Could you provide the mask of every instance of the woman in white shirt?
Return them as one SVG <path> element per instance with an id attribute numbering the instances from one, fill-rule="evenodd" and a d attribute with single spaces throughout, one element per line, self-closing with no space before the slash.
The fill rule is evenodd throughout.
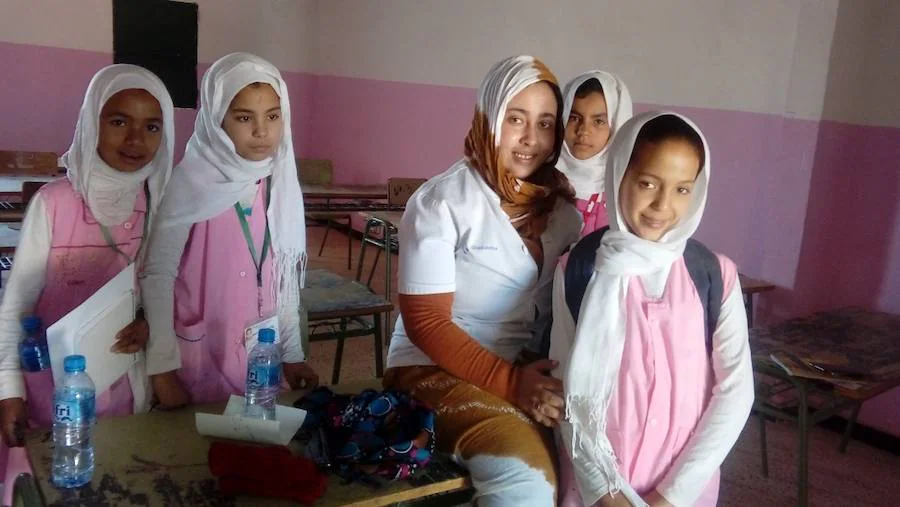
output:
<path id="1" fill-rule="evenodd" d="M 559 256 L 578 238 L 581 222 L 566 178 L 554 168 L 563 139 L 562 102 L 557 80 L 541 62 L 528 55 L 505 59 L 493 67 L 481 85 L 474 120 L 465 143 L 465 158 L 421 187 L 409 201 L 401 226 L 399 286 L 400 314 L 389 351 L 385 386 L 405 390 L 435 408 L 437 444 L 470 470 L 479 506 L 555 505 L 555 463 L 545 426 L 554 426 L 564 414 L 561 382 L 543 374 L 556 365 L 547 360 L 519 367 L 512 362 L 541 329 L 548 312 L 552 276 Z"/>

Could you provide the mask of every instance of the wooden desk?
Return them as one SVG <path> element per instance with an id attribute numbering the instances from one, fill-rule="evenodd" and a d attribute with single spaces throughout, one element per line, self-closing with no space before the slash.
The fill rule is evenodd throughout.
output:
<path id="1" fill-rule="evenodd" d="M 761 293 L 771 291 L 775 289 L 775 285 L 765 281 L 755 279 L 739 274 L 739 279 L 744 299 L 748 322 L 748 327 L 752 329 L 754 325 L 754 296 Z"/>
<path id="2" fill-rule="evenodd" d="M 863 402 L 881 393 L 900 386 L 900 316 L 851 308 L 815 314 L 808 317 L 790 320 L 768 328 L 751 330 L 750 344 L 753 355 L 754 371 L 761 376 L 757 381 L 757 394 L 753 409 L 758 413 L 794 422 L 798 425 L 798 504 L 803 507 L 808 504 L 808 432 L 811 427 L 833 416 L 849 410 L 848 422 L 840 447 L 841 452 L 845 451 Z M 850 367 L 871 374 L 866 380 L 853 381 L 842 379 L 812 380 L 790 375 L 770 360 L 770 354 L 783 350 L 826 365 Z M 760 415 L 761 448 L 763 475 L 768 474 L 765 434 L 765 418 Z M 815 406 L 811 406 L 811 399 L 820 400 Z M 787 397 L 795 394 L 795 401 Z"/>
<path id="3" fill-rule="evenodd" d="M 221 413 L 225 404 L 201 406 L 170 412 L 156 412 L 126 417 L 100 419 L 95 429 L 95 449 L 96 469 L 91 485 L 71 490 L 56 489 L 49 480 L 52 456 L 50 431 L 46 429 L 34 430 L 27 436 L 26 445 L 39 491 L 46 505 L 85 506 L 107 505 L 224 506 L 276 507 L 294 505 L 288 502 L 255 497 L 224 497 L 219 493 L 216 480 L 209 472 L 207 460 L 209 445 L 214 440 L 200 435 L 195 430 L 194 415 L 197 411 Z M 437 457 L 436 461 L 411 480 L 389 483 L 378 489 L 358 484 L 343 485 L 337 476 L 329 476 L 328 491 L 314 505 L 318 507 L 335 507 L 340 506 L 369 507 L 380 506 L 469 488 L 468 480 L 458 467 L 448 462 L 447 457 Z M 340 392 L 357 392 L 368 387 L 378 387 L 381 383 L 374 380 L 334 387 Z M 290 404 L 303 393 L 293 391 L 282 396 L 279 403 Z"/>
<path id="4" fill-rule="evenodd" d="M 301 187 L 303 195 L 305 199 L 355 199 L 388 200 L 388 190 L 386 185 L 305 185 Z"/>
<path id="5" fill-rule="evenodd" d="M 24 183 L 28 181 L 50 182 L 59 176 L 36 175 L 0 176 L 0 193 L 17 193 L 21 192 Z"/>
<path id="6" fill-rule="evenodd" d="M 24 220 L 25 212 L 25 208 L 20 206 L 16 206 L 11 208 L 0 208 L 0 223 L 12 223 L 21 222 Z"/>

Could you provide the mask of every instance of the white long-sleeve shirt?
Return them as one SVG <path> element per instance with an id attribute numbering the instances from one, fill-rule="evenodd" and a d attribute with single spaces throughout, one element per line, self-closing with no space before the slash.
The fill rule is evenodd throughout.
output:
<path id="1" fill-rule="evenodd" d="M 147 345 L 147 371 L 149 375 L 156 375 L 181 368 L 181 356 L 174 325 L 174 287 L 182 257 L 192 228 L 191 223 L 169 227 L 152 235 L 148 250 L 141 284 L 146 315 L 150 328 L 150 340 Z M 305 358 L 301 340 L 299 305 L 292 308 L 279 305 L 277 312 L 283 362 L 290 363 L 304 362 Z M 256 197 L 256 186 L 252 186 L 253 193 L 241 199 L 239 204 L 244 208 L 252 208 Z"/>
<path id="2" fill-rule="evenodd" d="M 662 495 L 676 507 L 689 506 L 698 498 L 737 440 L 749 415 L 754 400 L 754 391 L 748 327 L 740 284 L 737 279 L 727 291 L 713 337 L 712 364 L 715 379 L 710 400 L 690 439 L 656 489 Z M 608 493 L 611 487 L 588 449 L 583 449 L 572 461 L 584 500 L 589 504 Z M 559 267 L 554 282 L 552 339 L 562 333 L 574 340 L 576 325 L 566 303 L 564 270 Z M 649 297 L 661 297 L 671 269 L 664 269 L 641 279 Z M 622 491 L 637 506 L 631 486 Z M 561 438 L 571 440 L 571 434 L 562 433 Z"/>
<path id="3" fill-rule="evenodd" d="M 0 399 L 17 398 L 24 398 L 26 393 L 23 375 L 20 368 L 18 346 L 24 335 L 21 326 L 22 317 L 32 314 L 45 285 L 47 265 L 52 243 L 52 230 L 46 206 L 40 192 L 32 198 L 23 221 L 13 267 L 4 290 L 3 300 L 0 304 Z"/>

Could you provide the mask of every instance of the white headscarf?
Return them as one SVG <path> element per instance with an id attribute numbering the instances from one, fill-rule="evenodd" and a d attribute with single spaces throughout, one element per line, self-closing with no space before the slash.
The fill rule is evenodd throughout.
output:
<path id="1" fill-rule="evenodd" d="M 580 160 L 573 156 L 567 144 L 563 144 L 557 168 L 567 176 L 575 191 L 577 198 L 587 200 L 594 194 L 603 194 L 609 148 L 617 131 L 633 114 L 633 105 L 629 91 L 622 79 L 616 75 L 605 71 L 593 70 L 580 75 L 569 82 L 564 89 L 564 104 L 563 121 L 567 122 L 573 106 L 576 92 L 581 85 L 591 79 L 597 79 L 603 89 L 607 107 L 610 132 L 610 138 L 605 147 L 597 154 L 585 160 Z"/>
<path id="2" fill-rule="evenodd" d="M 148 205 L 153 218 L 162 198 L 172 170 L 174 147 L 174 110 L 172 101 L 166 87 L 158 77 L 142 67 L 126 64 L 116 64 L 101 69 L 92 79 L 86 92 L 77 122 L 74 137 L 70 148 L 59 160 L 60 166 L 67 168 L 67 176 L 76 192 L 83 197 L 96 220 L 104 226 L 118 225 L 131 216 L 140 187 L 147 181 L 150 194 Z M 131 173 L 118 171 L 108 166 L 98 155 L 99 124 L 101 110 L 108 100 L 117 93 L 127 89 L 145 89 L 159 102 L 162 112 L 162 141 L 159 149 L 149 164 L 139 170 Z"/>
<path id="3" fill-rule="evenodd" d="M 606 418 L 611 395 L 617 383 L 624 345 L 626 328 L 625 301 L 630 279 L 635 276 L 649 275 L 665 269 L 682 256 L 687 241 L 696 231 L 704 211 L 710 174 L 710 158 L 708 144 L 699 129 L 689 119 L 676 113 L 656 111 L 637 116 L 622 125 L 610 148 L 610 165 L 606 180 L 607 187 L 616 190 L 607 194 L 610 230 L 605 233 L 597 253 L 594 272 L 586 289 L 572 344 L 555 343 L 553 350 L 568 351 L 567 357 L 553 357 L 559 360 L 566 393 L 566 419 L 561 430 L 572 438 L 563 439 L 572 458 L 583 452 L 594 456 L 608 483 L 617 491 L 623 483 L 617 472 L 615 456 L 606 434 Z M 619 210 L 619 190 L 640 130 L 649 121 L 662 115 L 673 115 L 687 122 L 702 138 L 705 152 L 705 163 L 696 180 L 692 193 L 693 199 L 689 209 L 677 225 L 657 242 L 642 239 L 630 232 Z"/>
<path id="4" fill-rule="evenodd" d="M 274 287 L 276 299 L 280 305 L 298 304 L 303 268 L 297 265 L 305 262 L 306 237 L 303 198 L 298 180 L 291 133 L 291 109 L 287 86 L 277 68 L 263 58 L 247 53 L 232 53 L 216 61 L 203 76 L 201 87 L 201 106 L 196 119 L 194 132 L 187 145 L 185 157 L 177 166 L 167 195 L 160 209 L 160 228 L 206 221 L 229 209 L 242 198 L 252 194 L 258 181 L 271 175 L 271 198 L 267 212 L 274 256 L 276 280 Z M 282 139 L 273 156 L 262 161 L 249 161 L 238 154 L 233 143 L 221 125 L 233 98 L 244 88 L 253 83 L 267 83 L 279 94 L 283 124 Z"/>

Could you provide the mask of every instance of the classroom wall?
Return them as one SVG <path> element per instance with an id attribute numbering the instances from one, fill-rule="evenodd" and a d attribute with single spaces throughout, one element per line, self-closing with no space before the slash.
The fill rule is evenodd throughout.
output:
<path id="1" fill-rule="evenodd" d="M 112 0 L 0 0 L 0 110 L 6 120 L 0 121 L 0 149 L 43 150 L 63 153 L 69 146 L 83 95 L 92 76 L 100 68 L 112 63 Z M 292 98 L 292 125 L 296 151 L 303 155 L 307 145 L 306 127 L 311 121 L 312 94 L 315 87 L 315 76 L 309 72 L 314 51 L 313 18 L 316 6 L 315 0 L 268 0 L 262 9 L 258 3 L 238 0 L 199 0 L 198 39 L 198 79 L 214 60 L 231 52 L 244 51 L 255 53 L 270 60 L 281 69 Z M 196 112 L 190 109 L 176 109 L 176 154 L 179 159 L 192 130 Z"/>
<path id="2" fill-rule="evenodd" d="M 292 96 L 294 140 L 297 154 L 334 159 L 339 182 L 378 183 L 391 176 L 433 176 L 458 159 L 473 110 L 476 87 L 494 61 L 514 53 L 531 53 L 543 58 L 563 82 L 586 68 L 599 67 L 619 73 L 629 85 L 638 111 L 667 107 L 697 120 L 712 145 L 713 178 L 708 211 L 698 236 L 714 248 L 732 257 L 745 273 L 775 282 L 780 288 L 759 304 L 762 322 L 852 304 L 900 313 L 900 183 L 897 158 L 900 153 L 900 99 L 895 90 L 900 78 L 899 3 L 889 0 L 761 0 L 757 2 L 710 0 L 563 0 L 553 3 L 536 0 L 382 0 L 373 3 L 350 0 L 268 0 L 264 4 L 234 0 L 200 0 L 199 72 L 228 51 L 250 51 L 272 60 L 283 72 Z M 111 4 L 110 0 L 0 0 L 0 148 L 64 151 L 69 145 L 81 96 L 93 72 L 112 61 Z M 900 393 L 890 393 L 865 406 L 863 422 L 900 435 Z M 194 110 L 176 111 L 179 155 L 193 127 Z"/>

